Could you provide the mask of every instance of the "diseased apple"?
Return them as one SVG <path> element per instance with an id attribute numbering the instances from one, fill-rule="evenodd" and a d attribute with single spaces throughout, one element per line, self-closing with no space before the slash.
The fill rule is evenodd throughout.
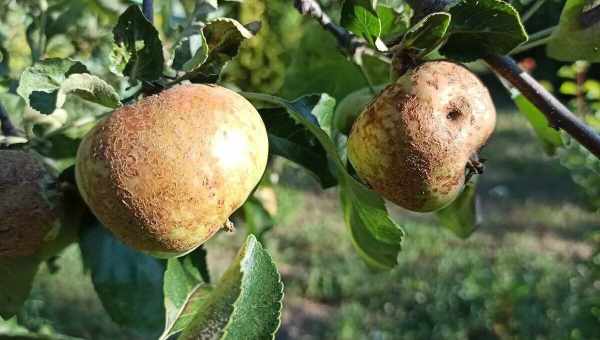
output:
<path id="1" fill-rule="evenodd" d="M 385 88 L 385 85 L 379 85 L 372 88 L 366 87 L 353 92 L 349 94 L 340 101 L 336 108 L 334 116 L 334 125 L 337 130 L 347 135 L 349 134 L 353 123 L 369 103 L 369 102 L 373 100 L 375 96 Z"/>
<path id="2" fill-rule="evenodd" d="M 54 238 L 60 227 L 59 223 L 61 195 L 56 186 L 55 178 L 50 173 L 41 160 L 31 152 L 14 150 L 0 150 L 0 258 L 30 256 L 36 254 L 43 246 L 45 242 L 50 241 Z"/>
<path id="3" fill-rule="evenodd" d="M 268 143 L 265 126 L 255 108 L 243 97 L 232 91 L 216 85 L 181 85 L 143 99 L 135 104 L 119 108 L 86 135 L 77 152 L 76 176 L 78 186 L 83 198 L 100 221 L 125 243 L 134 248 L 159 257 L 181 256 L 201 245 L 226 224 L 230 215 L 243 204 L 262 176 L 267 163 Z"/>
<path id="4" fill-rule="evenodd" d="M 470 160 L 486 142 L 494 130 L 496 118 L 496 112 L 488 90 L 475 75 L 463 66 L 447 61 L 424 62 L 408 72 L 386 88 L 361 114 L 353 125 L 348 143 L 348 156 L 358 175 L 385 198 L 407 209 L 420 212 L 435 211 L 451 203 L 464 188 L 466 173 L 466 167 Z"/>

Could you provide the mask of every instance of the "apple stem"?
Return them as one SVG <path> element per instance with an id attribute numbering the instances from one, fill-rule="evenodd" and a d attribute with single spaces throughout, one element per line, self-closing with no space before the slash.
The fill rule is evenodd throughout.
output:
<path id="1" fill-rule="evenodd" d="M 600 135 L 580 120 L 564 105 L 527 73 L 520 69 L 513 59 L 507 56 L 491 55 L 484 58 L 488 65 L 498 74 L 511 83 L 544 114 L 553 128 L 563 130 L 580 143 L 600 160 Z M 349 55 L 353 56 L 361 50 L 369 49 L 367 43 L 342 27 L 332 22 L 316 0 L 295 0 L 295 7 L 301 14 L 317 20 L 324 28 L 336 37 L 341 48 L 345 50 Z M 445 5 L 447 1 L 427 1 L 435 5 Z M 430 10 L 429 6 L 423 10 Z M 380 52 L 372 51 L 380 55 Z"/>
<path id="2" fill-rule="evenodd" d="M 474 152 L 470 157 L 466 165 L 466 169 L 467 173 L 466 174 L 465 183 L 469 183 L 474 175 L 480 175 L 484 173 L 485 169 L 484 163 L 486 160 L 479 157 L 479 156 L 478 152 Z"/>

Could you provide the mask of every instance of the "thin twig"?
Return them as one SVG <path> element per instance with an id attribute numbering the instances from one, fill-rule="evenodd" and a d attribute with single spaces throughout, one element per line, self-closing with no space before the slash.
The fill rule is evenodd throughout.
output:
<path id="1" fill-rule="evenodd" d="M 339 46 L 350 56 L 356 59 L 358 51 L 359 52 L 367 55 L 376 56 L 380 54 L 368 47 L 364 40 L 356 36 L 342 27 L 334 23 L 331 19 L 322 9 L 318 2 L 311 0 L 295 0 L 294 4 L 296 8 L 302 15 L 311 17 L 319 22 L 321 26 L 337 38 Z"/>
<path id="2" fill-rule="evenodd" d="M 153 10 L 153 0 L 143 0 L 142 9 L 144 16 L 147 18 L 149 22 L 153 23 L 153 17 L 154 19 Z"/>
<path id="3" fill-rule="evenodd" d="M 484 59 L 492 69 L 511 83 L 546 116 L 552 127 L 562 129 L 585 147 L 597 157 L 600 158 L 600 135 L 577 118 L 572 112 L 528 74 L 519 68 L 513 59 L 507 56 L 491 55 Z M 348 37 L 352 37 L 352 34 L 341 27 L 334 24 L 322 10 L 319 4 L 314 0 L 295 0 L 296 8 L 304 15 L 309 16 L 319 21 L 323 27 L 336 36 L 340 44 L 348 43 Z M 352 45 L 354 51 L 361 47 Z M 344 49 L 349 45 L 342 45 Z"/>
<path id="4" fill-rule="evenodd" d="M 2 105 L 1 103 L 0 106 L 0 125 L 2 134 L 7 137 L 10 136 L 19 136 L 18 131 L 16 127 L 14 126 L 9 117 L 8 114 Z"/>
<path id="5" fill-rule="evenodd" d="M 520 68 L 511 57 L 504 56 L 492 55 L 484 58 L 490 67 L 513 85 L 545 115 L 553 128 L 562 129 L 584 146 L 597 157 L 600 158 L 600 135 L 580 120 L 564 105 L 559 101 L 542 86 L 531 76 Z"/>

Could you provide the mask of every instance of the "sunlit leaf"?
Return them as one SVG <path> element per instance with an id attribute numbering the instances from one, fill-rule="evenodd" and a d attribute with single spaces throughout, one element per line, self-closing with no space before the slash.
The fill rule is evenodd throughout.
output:
<path id="1" fill-rule="evenodd" d="M 181 330 L 174 327 L 178 320 L 182 315 L 185 307 L 193 294 L 202 286 L 207 284 L 202 277 L 201 271 L 206 271 L 205 252 L 202 247 L 193 252 L 183 257 L 177 258 L 172 258 L 168 260 L 164 276 L 164 285 L 163 289 L 165 298 L 165 330 L 159 339 L 165 339 L 169 336 Z"/>
<path id="2" fill-rule="evenodd" d="M 373 6 L 373 2 L 369 0 L 345 0 L 342 8 L 341 19 L 341 25 L 355 34 L 364 38 L 372 44 L 382 35 L 382 24 L 375 7 Z"/>
<path id="3" fill-rule="evenodd" d="M 192 321 L 178 339 L 184 340 L 189 339 L 267 339 L 272 338 L 279 327 L 283 294 L 283 285 L 279 274 L 271 258 L 254 236 L 250 234 L 236 258 L 207 298 L 199 307 Z"/>
<path id="4" fill-rule="evenodd" d="M 557 148 L 561 147 L 563 144 L 562 138 L 559 131 L 551 127 L 545 115 L 534 105 L 526 98 L 522 94 L 518 93 L 513 95 L 513 99 L 518 109 L 527 119 L 533 128 L 544 149 L 547 154 L 552 155 L 556 153 Z"/>
<path id="5" fill-rule="evenodd" d="M 563 61 L 569 61 L 586 60 L 592 62 L 600 62 L 600 20 L 597 19 L 596 22 L 588 26 L 582 22 L 582 15 L 586 5 L 590 1 L 582 0 L 566 0 L 564 8 L 560 20 L 558 28 L 554 30 L 550 40 L 547 45 L 547 54 L 552 58 Z M 599 8 L 591 9 L 596 11 L 600 10 Z"/>
<path id="6" fill-rule="evenodd" d="M 70 75 L 77 74 L 88 73 L 87 68 L 80 62 L 67 59 L 47 59 L 25 69 L 21 75 L 19 86 L 16 91 L 25 101 L 29 105 L 35 109 L 43 113 L 48 114 L 52 113 L 56 107 L 58 93 L 61 86 Z"/>
<path id="7" fill-rule="evenodd" d="M 476 191 L 476 183 L 473 181 L 467 184 L 460 195 L 448 206 L 436 212 L 442 226 L 450 230 L 456 235 L 464 239 L 468 238 L 477 228 L 481 220 L 479 213 L 480 206 Z"/>
<path id="8" fill-rule="evenodd" d="M 452 18 L 449 30 L 449 36 L 447 41 L 441 49 L 441 53 L 450 58 L 466 62 L 491 54 L 506 54 L 528 39 L 528 38 L 518 13 L 509 3 L 499 0 L 465 0 L 459 2 L 449 10 Z"/>
<path id="9" fill-rule="evenodd" d="M 397 262 L 397 255 L 400 250 L 404 236 L 404 230 L 389 217 L 383 201 L 378 195 L 357 181 L 349 174 L 343 161 L 338 152 L 338 147 L 329 134 L 333 129 L 332 111 L 334 106 L 328 104 L 329 96 L 325 95 L 312 95 L 299 98 L 293 101 L 289 101 L 268 95 L 244 93 L 244 95 L 252 100 L 265 102 L 278 105 L 286 109 L 289 115 L 312 133 L 326 152 L 333 171 L 336 175 L 342 192 L 341 196 L 344 207 L 345 219 L 357 251 L 370 266 L 381 269 L 391 269 Z"/>

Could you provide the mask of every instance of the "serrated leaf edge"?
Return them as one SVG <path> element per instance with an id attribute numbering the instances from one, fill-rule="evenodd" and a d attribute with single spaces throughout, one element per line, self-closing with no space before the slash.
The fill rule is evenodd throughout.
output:
<path id="1" fill-rule="evenodd" d="M 277 319 L 278 323 L 275 329 L 272 331 L 271 338 L 274 339 L 277 332 L 281 326 L 281 317 L 283 308 L 284 286 L 279 272 L 271 256 L 258 241 L 254 235 L 250 234 L 244 247 L 247 249 L 245 255 L 240 262 L 240 272 L 242 273 L 241 282 L 246 274 L 244 270 L 246 263 L 256 251 L 257 245 L 262 249 L 269 260 L 269 264 L 275 269 L 275 272 L 278 278 L 277 283 L 280 288 L 281 289 L 277 292 L 281 294 L 281 298 L 277 303 L 279 306 Z M 219 339 L 224 339 L 228 333 L 228 328 L 231 322 L 231 318 L 235 313 L 237 309 L 237 304 L 245 289 L 245 288 L 240 281 L 240 292 L 233 305 L 234 308 L 229 316 L 229 320 L 223 329 L 223 333 Z"/>

